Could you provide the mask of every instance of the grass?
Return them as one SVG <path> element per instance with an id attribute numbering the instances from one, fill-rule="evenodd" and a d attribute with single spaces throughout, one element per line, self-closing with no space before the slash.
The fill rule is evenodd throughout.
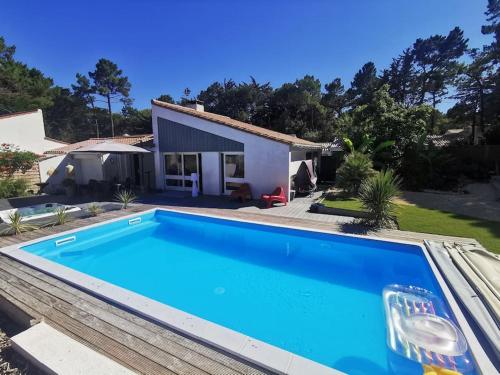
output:
<path id="1" fill-rule="evenodd" d="M 397 219 L 401 230 L 452 236 L 474 238 L 490 251 L 500 254 L 500 222 L 496 222 L 464 216 L 448 212 L 404 204 L 398 204 L 397 213 Z M 326 199 L 322 202 L 325 206 L 330 207 L 361 211 L 363 210 L 361 202 L 355 198 L 338 198 L 334 200 Z"/>

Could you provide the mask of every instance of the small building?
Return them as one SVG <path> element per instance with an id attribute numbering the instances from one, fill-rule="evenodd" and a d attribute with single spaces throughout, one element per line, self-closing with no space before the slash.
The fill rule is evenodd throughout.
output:
<path id="1" fill-rule="evenodd" d="M 197 173 L 201 192 L 210 195 L 224 195 L 229 194 L 243 183 L 249 183 L 254 197 L 258 197 L 264 193 L 269 193 L 279 186 L 284 188 L 290 198 L 291 179 L 297 172 L 302 161 L 310 159 L 318 159 L 321 153 L 321 145 L 302 139 L 216 114 L 205 112 L 201 102 L 192 102 L 187 107 L 163 102 L 152 99 L 152 113 L 155 159 L 156 188 L 162 190 L 192 190 L 191 174 Z"/>
<path id="2" fill-rule="evenodd" d="M 47 182 L 50 186 L 49 191 L 57 189 L 65 178 L 72 177 L 78 185 L 88 185 L 90 180 L 99 181 L 115 181 L 120 184 L 128 180 L 132 186 L 138 186 L 148 189 L 154 187 L 154 164 L 152 152 L 147 154 L 95 152 L 79 152 L 79 150 L 89 146 L 109 142 L 139 147 L 152 151 L 153 137 L 150 133 L 143 135 L 128 135 L 109 138 L 92 138 L 47 151 L 45 153 L 46 159 L 40 163 L 40 173 L 43 182 Z M 68 177 L 67 166 L 71 166 L 72 174 Z"/>
<path id="3" fill-rule="evenodd" d="M 45 158 L 43 154 L 47 151 L 57 148 L 66 146 L 67 143 L 46 137 L 42 109 L 37 110 L 0 115 L 0 144 L 4 143 L 14 145 L 22 151 L 30 151 L 40 156 L 38 162 L 29 170 L 24 173 L 20 172 L 16 172 L 13 177 L 16 178 L 22 178 L 28 182 L 28 188 L 34 191 L 38 191 L 40 182 L 44 182 L 43 177 L 40 172 L 40 166 L 43 165 Z"/>
<path id="4" fill-rule="evenodd" d="M 30 151 L 41 156 L 46 151 L 67 145 L 67 143 L 56 140 L 46 137 L 45 132 L 42 109 L 37 110 L 0 115 L 0 143 L 4 143 L 13 144 L 23 151 Z"/>

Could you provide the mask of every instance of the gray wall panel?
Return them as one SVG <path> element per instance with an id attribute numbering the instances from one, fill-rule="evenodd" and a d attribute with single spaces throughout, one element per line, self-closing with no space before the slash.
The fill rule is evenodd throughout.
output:
<path id="1" fill-rule="evenodd" d="M 204 131 L 184 125 L 173 121 L 158 117 L 158 122 L 159 148 L 160 152 L 240 152 L 244 151 L 244 144 L 230 139 L 226 138 Z"/>

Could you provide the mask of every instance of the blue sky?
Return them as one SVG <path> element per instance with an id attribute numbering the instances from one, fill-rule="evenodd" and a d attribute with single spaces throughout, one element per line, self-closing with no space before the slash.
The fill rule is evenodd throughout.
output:
<path id="1" fill-rule="evenodd" d="M 324 84 L 339 76 L 347 86 L 356 71 L 367 61 L 374 61 L 378 69 L 386 67 L 394 57 L 420 37 L 446 33 L 455 26 L 460 26 L 470 40 L 470 45 L 479 47 L 489 40 L 480 34 L 480 26 L 485 23 L 486 0 L 418 0 L 294 1 L 182 0 L 174 1 L 110 1 L 21 1 L 7 0 L 2 3 L 0 13 L 0 34 L 6 38 L 7 43 L 17 45 L 17 58 L 54 78 L 56 84 L 67 86 L 74 82 L 75 72 L 88 73 L 99 58 L 104 57 L 116 62 L 132 82 L 131 96 L 135 99 L 135 107 L 148 108 L 150 99 L 166 92 L 178 99 L 186 86 L 196 93 L 215 80 L 230 78 L 243 82 L 251 75 L 261 82 L 269 81 L 275 87 L 308 74 L 316 76 Z"/>

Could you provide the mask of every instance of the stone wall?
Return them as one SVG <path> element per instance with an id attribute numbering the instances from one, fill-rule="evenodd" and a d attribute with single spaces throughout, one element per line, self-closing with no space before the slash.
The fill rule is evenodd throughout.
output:
<path id="1" fill-rule="evenodd" d="M 36 184 L 41 182 L 40 177 L 39 166 L 38 161 L 32 168 L 24 173 L 20 172 L 16 172 L 13 176 L 13 178 L 17 179 L 21 178 L 27 180 L 29 185 L 27 190 L 33 190 L 34 194 L 35 192 L 36 194 L 39 189 L 39 188 Z"/>

